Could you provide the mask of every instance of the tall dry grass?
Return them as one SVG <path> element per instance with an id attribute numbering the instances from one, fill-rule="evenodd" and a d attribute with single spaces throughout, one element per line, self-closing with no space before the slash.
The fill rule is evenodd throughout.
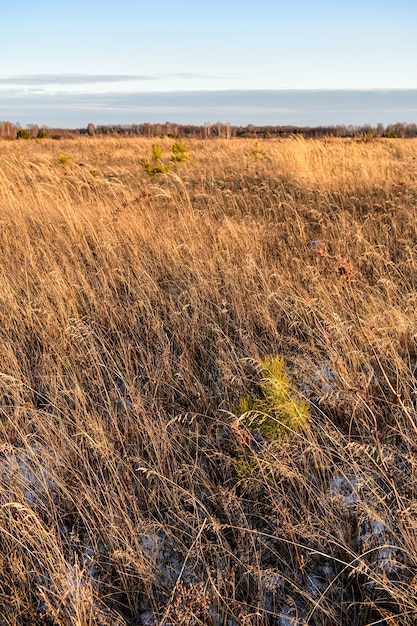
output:
<path id="1" fill-rule="evenodd" d="M 417 327 L 417 144 L 414 140 L 349 141 L 266 140 L 256 147 L 250 140 L 188 142 L 195 164 L 182 164 L 160 178 L 145 175 L 139 162 L 152 151 L 149 140 L 86 139 L 79 141 L 4 142 L 0 144 L 0 561 L 0 622 L 5 624 L 110 625 L 326 625 L 415 624 L 417 617 L 416 584 L 417 542 L 416 353 Z M 233 422 L 233 411 L 242 395 L 256 392 L 260 360 L 266 355 L 283 356 L 296 394 L 311 406 L 311 428 L 271 442 Z"/>

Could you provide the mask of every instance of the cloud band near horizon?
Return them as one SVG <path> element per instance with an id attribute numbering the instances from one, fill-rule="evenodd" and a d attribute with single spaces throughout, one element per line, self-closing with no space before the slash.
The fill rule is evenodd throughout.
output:
<path id="1" fill-rule="evenodd" d="M 168 121 L 187 124 L 199 124 L 220 121 L 236 124 L 315 126 L 343 124 L 348 125 L 405 122 L 417 122 L 417 89 L 333 90 L 245 90 L 181 91 L 106 91 L 102 93 L 79 93 L 69 90 L 54 93 L 0 86 L 0 120 L 17 121 L 24 125 L 31 123 L 49 126 L 82 127 L 91 122 L 98 124 L 121 124 Z"/>
<path id="2" fill-rule="evenodd" d="M 131 82 L 153 81 L 164 80 L 168 78 L 179 79 L 205 79 L 210 80 L 214 78 L 221 79 L 221 78 L 228 79 L 235 78 L 232 76 L 217 76 L 188 73 L 181 73 L 157 75 L 112 74 L 83 74 L 69 73 L 67 74 L 38 74 L 24 75 L 0 76 L 0 85 L 12 85 L 45 87 L 53 85 L 59 85 L 63 86 L 72 85 L 82 85 Z"/>

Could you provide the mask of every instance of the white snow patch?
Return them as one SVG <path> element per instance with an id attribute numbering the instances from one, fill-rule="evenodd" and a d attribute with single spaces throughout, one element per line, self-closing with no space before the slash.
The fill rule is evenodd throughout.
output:
<path id="1" fill-rule="evenodd" d="M 31 508 L 42 505 L 45 502 L 48 492 L 53 492 L 55 488 L 55 483 L 48 468 L 42 463 L 42 451 L 35 447 L 31 448 L 13 448 L 0 458 L 0 478 L 9 488 L 13 493 L 14 497 L 23 492 L 27 505 Z"/>
<path id="2" fill-rule="evenodd" d="M 348 506 L 355 504 L 359 500 L 360 492 L 363 487 L 363 480 L 353 475 L 348 478 L 342 475 L 339 475 L 332 480 L 330 484 L 330 490 L 332 497 L 339 498 Z"/>

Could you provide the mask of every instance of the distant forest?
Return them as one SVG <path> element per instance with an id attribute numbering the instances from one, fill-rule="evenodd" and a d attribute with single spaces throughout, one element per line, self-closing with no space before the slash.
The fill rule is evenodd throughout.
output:
<path id="1" fill-rule="evenodd" d="M 250 124 L 246 126 L 238 126 L 227 123 L 206 123 L 202 125 L 189 125 L 170 123 L 149 123 L 125 125 L 95 125 L 91 123 L 85 128 L 72 129 L 47 127 L 30 124 L 23 128 L 17 123 L 2 121 L 0 125 L 0 138 L 7 139 L 19 139 L 44 138 L 49 137 L 54 139 L 69 138 L 81 135 L 93 136 L 98 135 L 145 137 L 200 138 L 204 139 L 221 138 L 227 139 L 236 137 L 255 138 L 287 137 L 291 135 L 301 135 L 307 138 L 338 137 L 345 138 L 370 138 L 377 137 L 400 138 L 411 138 L 417 136 L 417 124 L 399 122 L 385 126 L 381 122 L 374 127 L 368 124 L 359 126 L 345 125 L 307 127 L 287 126 L 257 126 Z"/>

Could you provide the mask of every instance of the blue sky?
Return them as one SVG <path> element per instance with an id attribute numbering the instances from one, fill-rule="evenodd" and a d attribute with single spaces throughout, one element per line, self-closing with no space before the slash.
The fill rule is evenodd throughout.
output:
<path id="1" fill-rule="evenodd" d="M 289 124 L 412 122 L 417 121 L 417 39 L 415 32 L 417 0 L 352 0 L 348 2 L 321 0 L 232 0 L 191 2 L 187 0 L 168 1 L 96 0 L 75 0 L 65 3 L 49 0 L 3 0 L 0 48 L 0 119 L 49 125 L 84 126 L 88 123 L 134 123 L 161 121 L 200 123 L 219 120 L 242 124 L 254 123 Z"/>

